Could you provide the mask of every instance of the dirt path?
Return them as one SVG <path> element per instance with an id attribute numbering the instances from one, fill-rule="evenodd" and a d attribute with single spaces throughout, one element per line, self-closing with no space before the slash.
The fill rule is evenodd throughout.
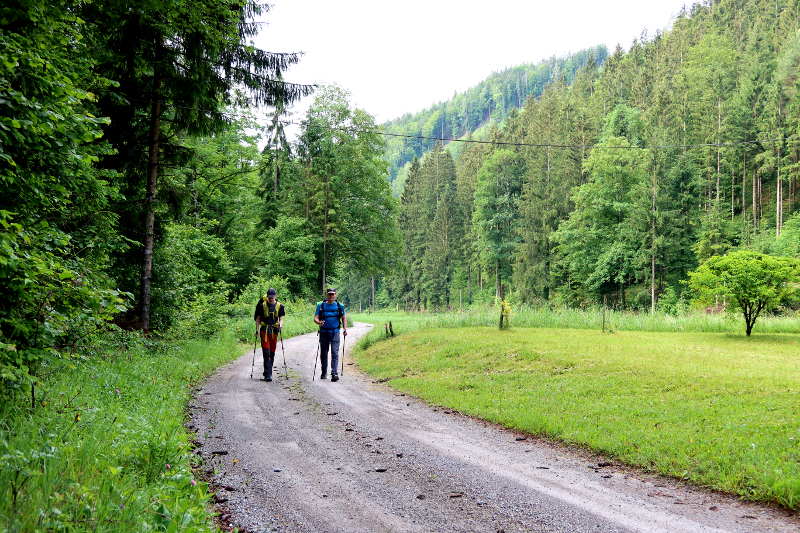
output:
<path id="1" fill-rule="evenodd" d="M 317 336 L 310 334 L 285 341 L 290 380 L 284 380 L 281 354 L 277 356 L 276 382 L 249 380 L 252 351 L 221 369 L 199 390 L 191 406 L 191 427 L 197 431 L 201 452 L 225 509 L 224 521 L 252 532 L 273 531 L 423 531 L 552 531 L 567 532 L 800 531 L 800 519 L 783 511 L 742 503 L 734 498 L 684 486 L 671 480 L 640 474 L 616 465 L 609 465 L 600 457 L 530 438 L 441 409 L 437 409 L 394 391 L 357 371 L 348 357 L 341 382 L 311 380 Z M 369 327 L 359 323 L 349 330 L 348 349 Z M 261 375 L 260 349 L 254 376 Z"/>

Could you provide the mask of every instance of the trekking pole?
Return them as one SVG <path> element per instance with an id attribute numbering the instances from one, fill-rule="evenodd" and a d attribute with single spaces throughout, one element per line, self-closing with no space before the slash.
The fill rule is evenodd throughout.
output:
<path id="1" fill-rule="evenodd" d="M 258 327 L 256 330 L 255 336 L 253 353 L 252 357 L 251 368 L 250 379 L 252 380 L 253 377 L 254 365 L 255 354 L 258 340 Z"/>
<path id="2" fill-rule="evenodd" d="M 344 370 L 344 363 L 345 349 L 346 335 L 343 335 L 342 346 L 342 351 L 341 360 L 342 358 L 341 367 L 341 373 L 343 376 Z"/>
<path id="3" fill-rule="evenodd" d="M 280 336 L 284 364 L 285 374 L 286 379 L 288 382 L 288 370 L 285 357 L 285 349 L 282 336 L 282 328 L 279 332 Z"/>
<path id="4" fill-rule="evenodd" d="M 315 381 L 317 363 L 318 357 L 319 356 L 320 344 L 319 340 L 318 338 L 317 349 L 315 356 L 314 367 L 314 368 L 312 376 L 312 381 Z M 317 332 L 317 336 L 319 337 L 319 332 Z"/>

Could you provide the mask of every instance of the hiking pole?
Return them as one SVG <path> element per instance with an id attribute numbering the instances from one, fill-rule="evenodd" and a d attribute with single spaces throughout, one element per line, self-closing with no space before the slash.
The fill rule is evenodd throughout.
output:
<path id="1" fill-rule="evenodd" d="M 319 354 L 320 347 L 320 343 L 318 338 L 317 350 L 315 356 L 314 368 L 312 376 L 312 381 L 316 380 L 315 379 L 317 362 Z M 317 332 L 317 336 L 319 337 L 319 332 Z"/>
<path id="2" fill-rule="evenodd" d="M 285 349 L 282 336 L 282 327 L 279 331 L 283 356 L 284 365 L 285 371 L 285 375 L 287 382 L 288 380 L 288 370 L 285 357 Z"/>
<path id="3" fill-rule="evenodd" d="M 254 343 L 254 347 L 251 365 L 251 370 L 250 377 L 251 381 L 253 377 L 254 365 L 255 354 L 257 345 L 258 337 L 258 327 L 256 330 Z"/>
<path id="4" fill-rule="evenodd" d="M 342 346 L 342 351 L 341 360 L 342 358 L 341 367 L 341 373 L 343 377 L 344 370 L 344 366 L 345 348 L 346 336 L 348 335 L 343 335 Z"/>

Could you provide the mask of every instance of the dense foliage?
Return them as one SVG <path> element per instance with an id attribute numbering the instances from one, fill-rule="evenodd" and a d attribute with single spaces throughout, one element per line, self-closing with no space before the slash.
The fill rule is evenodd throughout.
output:
<path id="1" fill-rule="evenodd" d="M 3 191 L 0 202 L 0 377 L 2 384 L 23 383 L 38 364 L 54 356 L 54 350 L 76 344 L 93 327 L 120 310 L 122 300 L 104 272 L 112 252 L 121 240 L 115 229 L 118 216 L 109 210 L 109 203 L 118 196 L 118 187 L 112 182 L 114 174 L 96 168 L 97 159 L 110 150 L 108 144 L 97 141 L 107 120 L 93 116 L 89 111 L 94 97 L 90 90 L 107 86 L 109 82 L 93 71 L 82 35 L 86 25 L 61 3 L 33 1 L 14 3 L 0 9 L 0 181 Z"/>
<path id="2" fill-rule="evenodd" d="M 267 8 L 248 0 L 224 4 L 213 2 L 90 3 L 67 1 L 15 0 L 0 7 L 0 178 L 4 193 L 0 202 L 0 376 L 4 395 L 19 389 L 61 358 L 75 356 L 113 318 L 118 324 L 194 336 L 216 332 L 232 294 L 264 266 L 257 243 L 263 200 L 258 196 L 260 157 L 251 121 L 233 106 L 237 104 L 289 102 L 312 89 L 283 82 L 282 72 L 299 59 L 297 54 L 274 54 L 257 49 L 249 41 L 258 28 L 250 22 Z"/>

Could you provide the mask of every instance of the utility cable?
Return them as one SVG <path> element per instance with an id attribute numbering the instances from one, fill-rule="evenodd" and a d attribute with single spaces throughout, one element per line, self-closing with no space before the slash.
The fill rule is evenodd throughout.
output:
<path id="1" fill-rule="evenodd" d="M 686 149 L 709 147 L 733 147 L 757 144 L 773 144 L 781 141 L 792 145 L 800 143 L 800 139 L 773 138 L 769 139 L 755 139 L 714 143 L 672 144 L 645 146 L 627 145 L 570 144 L 558 143 L 534 143 L 505 140 L 491 140 L 469 139 L 439 136 L 440 137 L 397 133 L 373 128 L 341 127 L 332 127 L 331 130 L 351 134 L 356 133 L 372 134 L 390 137 L 432 141 L 437 142 L 454 142 L 501 146 L 587 150 L 592 149 L 654 149 L 663 150 Z M 221 111 L 168 103 L 167 105 L 176 108 L 199 112 L 214 113 L 232 119 L 263 119 L 272 121 L 273 115 L 264 113 Z M 281 124 L 285 125 L 304 126 L 303 122 L 280 120 Z M 129 100 L 148 104 L 150 100 L 129 98 Z"/>

